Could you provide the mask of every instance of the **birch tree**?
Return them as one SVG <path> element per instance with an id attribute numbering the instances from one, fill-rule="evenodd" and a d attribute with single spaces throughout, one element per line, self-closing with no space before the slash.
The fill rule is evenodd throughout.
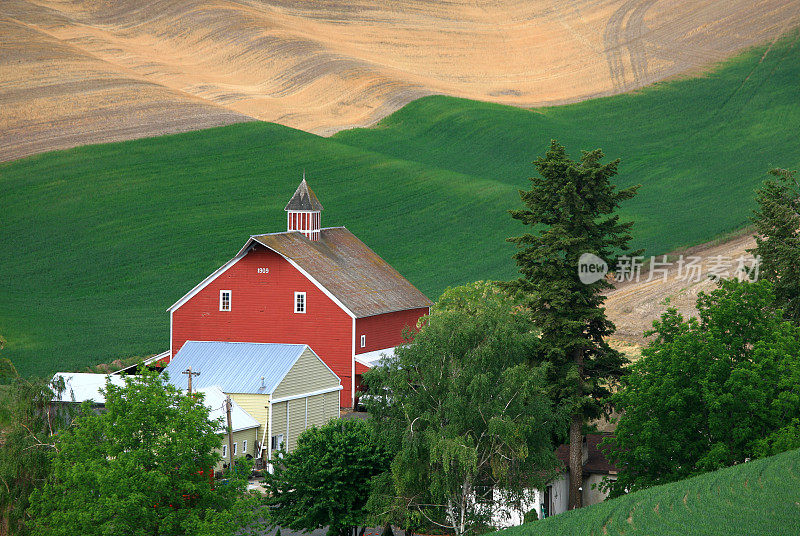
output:
<path id="1" fill-rule="evenodd" d="M 529 358 L 538 342 L 525 317 L 506 296 L 490 284 L 482 284 L 446 291 L 410 344 L 397 349 L 395 357 L 366 374 L 368 407 L 377 434 L 395 453 L 382 488 L 373 489 L 371 504 L 399 511 L 401 519 L 394 517 L 395 522 L 447 530 L 461 536 L 489 524 L 498 505 L 494 502 L 493 490 L 501 490 L 506 504 L 521 504 L 528 489 L 543 485 L 556 466 L 552 436 L 565 423 L 565 416 L 554 409 L 546 392 L 543 367 L 532 367 Z M 382 521 L 387 521 L 388 510 L 372 512 Z"/>

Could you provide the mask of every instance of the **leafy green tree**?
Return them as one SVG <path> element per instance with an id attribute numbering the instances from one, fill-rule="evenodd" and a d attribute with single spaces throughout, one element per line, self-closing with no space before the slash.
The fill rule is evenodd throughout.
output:
<path id="1" fill-rule="evenodd" d="M 368 425 L 360 419 L 338 419 L 330 422 L 320 428 L 310 428 L 300 435 L 295 449 L 274 461 L 275 473 L 266 475 L 264 485 L 270 497 L 269 503 L 274 506 L 270 520 L 275 524 L 301 531 L 311 531 L 328 525 L 330 535 L 348 536 L 358 526 L 364 526 L 367 520 L 365 507 L 370 487 L 370 479 L 388 468 L 388 455 L 372 439 Z"/>
<path id="2" fill-rule="evenodd" d="M 579 261 L 584 254 L 593 254 L 613 269 L 618 265 L 620 252 L 628 250 L 632 223 L 621 223 L 615 213 L 620 203 L 633 197 L 639 186 L 618 190 L 609 180 L 617 173 L 618 159 L 602 165 L 603 153 L 600 149 L 584 153 L 578 162 L 567 157 L 565 148 L 554 140 L 545 155 L 534 162 L 540 176 L 530 178 L 532 190 L 518 192 L 526 208 L 510 211 L 513 218 L 532 228 L 530 233 L 508 239 L 520 248 L 514 257 L 522 275 L 518 280 L 507 283 L 506 287 L 520 293 L 534 325 L 542 331 L 537 358 L 549 364 L 548 379 L 554 398 L 567 404 L 571 409 L 569 431 L 570 509 L 581 507 L 582 463 L 582 438 L 584 422 L 609 411 L 609 386 L 623 375 L 624 356 L 607 345 L 606 338 L 616 330 L 605 314 L 603 291 L 612 287 L 605 277 L 586 285 L 579 279 Z"/>
<path id="3" fill-rule="evenodd" d="M 783 169 L 774 169 L 769 172 L 775 177 L 767 180 L 757 192 L 756 198 L 759 208 L 754 213 L 752 220 L 756 228 L 756 248 L 748 251 L 760 257 L 759 276 L 775 284 L 776 304 L 784 309 L 785 315 L 800 324 L 800 186 L 794 172 Z"/>
<path id="4" fill-rule="evenodd" d="M 0 364 L 0 427 L 2 433 L 0 440 L 0 534 L 29 535 L 31 518 L 26 511 L 29 505 L 30 495 L 36 487 L 41 485 L 51 472 L 51 460 L 50 455 L 54 448 L 54 434 L 69 423 L 69 414 L 63 411 L 56 411 L 50 406 L 54 393 L 47 381 L 20 378 L 9 360 L 2 357 Z"/>
<path id="5" fill-rule="evenodd" d="M 608 455 L 621 470 L 612 490 L 617 494 L 685 478 L 745 461 L 756 456 L 774 453 L 777 445 L 793 446 L 789 435 L 797 430 L 797 419 L 800 415 L 800 327 L 782 318 L 782 311 L 774 307 L 774 295 L 771 284 L 765 281 L 755 283 L 721 280 L 719 288 L 698 298 L 699 317 L 686 320 L 671 308 L 654 325 L 654 338 L 624 379 L 615 400 L 622 413 Z"/>
<path id="6" fill-rule="evenodd" d="M 219 459 L 218 448 L 221 444 L 219 422 L 210 420 L 201 396 L 188 397 L 155 373 L 142 370 L 138 376 L 127 376 L 123 387 L 107 383 L 105 412 L 96 413 L 85 402 L 82 415 L 56 437 L 52 474 L 43 487 L 31 496 L 35 533 L 45 535 L 108 535 L 115 534 L 182 535 L 221 535 L 238 533 L 255 519 L 258 499 L 246 494 L 246 478 L 234 475 L 227 483 L 214 485 L 211 470 Z"/>
<path id="7" fill-rule="evenodd" d="M 390 472 L 376 479 L 370 506 L 378 522 L 394 521 L 404 527 L 418 528 L 422 524 L 464 535 L 489 525 L 495 505 L 492 489 L 502 493 L 505 506 L 519 506 L 528 489 L 543 485 L 556 465 L 551 437 L 555 431 L 566 423 L 566 415 L 554 411 L 544 385 L 545 371 L 528 361 L 538 343 L 537 333 L 531 332 L 527 317 L 494 286 L 483 283 L 446 291 L 409 345 L 398 347 L 394 358 L 364 374 L 369 393 L 365 398 L 377 436 L 394 451 Z"/>

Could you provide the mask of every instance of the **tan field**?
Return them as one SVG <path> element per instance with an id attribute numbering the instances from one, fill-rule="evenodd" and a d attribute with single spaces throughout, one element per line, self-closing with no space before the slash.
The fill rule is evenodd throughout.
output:
<path id="1" fill-rule="evenodd" d="M 371 124 L 414 99 L 427 94 L 444 94 L 521 106 L 562 103 L 626 91 L 709 65 L 747 47 L 776 37 L 800 21 L 800 0 L 605 0 L 541 1 L 323 0 L 319 1 L 191 0 L 1 0 L 0 5 L 0 161 L 52 149 L 195 129 L 256 118 L 326 135 L 348 127 Z"/>
<path id="2" fill-rule="evenodd" d="M 722 243 L 701 245 L 666 257 L 668 265 L 649 272 L 642 271 L 638 281 L 631 280 L 618 283 L 616 289 L 608 293 L 605 306 L 608 317 L 617 325 L 617 331 L 614 337 L 614 346 L 635 359 L 646 340 L 642 333 L 652 328 L 652 322 L 658 319 L 668 307 L 674 307 L 686 318 L 697 315 L 696 304 L 698 292 L 708 292 L 716 288 L 716 283 L 708 276 L 715 273 L 724 277 L 735 277 L 740 257 L 748 268 L 753 265 L 753 257 L 745 251 L 756 246 L 752 234 L 748 233 Z M 688 267 L 693 258 L 701 258 L 696 264 L 700 266 L 699 271 Z M 682 255 L 684 261 L 683 268 L 678 265 Z M 659 256 L 656 261 L 664 261 Z"/>

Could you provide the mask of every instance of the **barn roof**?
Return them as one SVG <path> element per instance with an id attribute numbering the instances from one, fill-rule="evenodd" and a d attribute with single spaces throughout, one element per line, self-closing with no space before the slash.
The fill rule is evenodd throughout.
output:
<path id="1" fill-rule="evenodd" d="M 314 193 L 307 184 L 304 177 L 296 191 L 284 209 L 287 211 L 322 211 L 323 207 Z"/>
<path id="2" fill-rule="evenodd" d="M 297 231 L 252 236 L 245 249 L 254 241 L 267 247 L 289 260 L 317 282 L 344 305 L 356 317 L 364 317 L 391 312 L 431 306 L 432 302 L 384 260 L 344 227 L 322 228 L 319 241 L 311 241 Z"/>

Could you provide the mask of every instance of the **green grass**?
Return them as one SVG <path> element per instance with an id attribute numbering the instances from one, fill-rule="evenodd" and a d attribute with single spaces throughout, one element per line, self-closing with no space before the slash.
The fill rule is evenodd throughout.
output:
<path id="1" fill-rule="evenodd" d="M 609 158 L 621 158 L 618 186 L 642 184 L 638 197 L 624 208 L 623 215 L 636 220 L 636 244 L 655 254 L 702 242 L 743 226 L 749 215 L 753 191 L 769 167 L 790 167 L 800 165 L 800 49 L 797 32 L 778 41 L 764 58 L 765 47 L 752 49 L 702 77 L 656 84 L 637 92 L 570 105 L 527 111 L 497 105 L 443 97 L 427 98 L 411 103 L 373 128 L 345 131 L 333 137 L 336 141 L 440 168 L 494 180 L 512 189 L 526 186 L 522 179 L 535 173 L 530 162 L 545 152 L 551 138 L 559 140 L 575 158 L 584 150 L 601 148 Z"/>
<path id="2" fill-rule="evenodd" d="M 800 534 L 800 454 L 800 449 L 677 482 L 655 487 L 585 508 L 498 532 L 497 536 L 535 536 L 564 535 L 579 536 L 600 535 L 697 536 L 751 536 L 755 535 L 786 536 Z"/>
<path id="3" fill-rule="evenodd" d="M 284 205 L 294 191 L 304 168 L 324 207 L 323 226 L 345 225 L 433 299 L 447 286 L 483 278 L 514 278 L 513 249 L 503 239 L 523 231 L 506 213 L 520 205 L 516 190 L 527 187 L 532 160 L 543 153 L 551 138 L 558 138 L 575 157 L 581 149 L 603 148 L 609 157 L 622 159 L 618 185 L 643 184 L 640 195 L 626 205 L 623 216 L 636 220 L 635 244 L 657 254 L 710 239 L 745 225 L 752 203 L 752 194 L 770 166 L 795 167 L 800 163 L 800 105 L 800 49 L 796 32 L 777 42 L 762 60 L 765 48 L 757 48 L 727 62 L 704 77 L 659 84 L 633 94 L 532 111 L 444 97 L 417 100 L 372 128 L 343 132 L 329 139 L 268 123 L 249 123 L 177 135 L 54 152 L 0 165 L 0 331 L 9 341 L 5 352 L 23 374 L 45 374 L 167 349 L 169 326 L 165 308 L 232 256 L 251 234 L 285 230 Z"/>

